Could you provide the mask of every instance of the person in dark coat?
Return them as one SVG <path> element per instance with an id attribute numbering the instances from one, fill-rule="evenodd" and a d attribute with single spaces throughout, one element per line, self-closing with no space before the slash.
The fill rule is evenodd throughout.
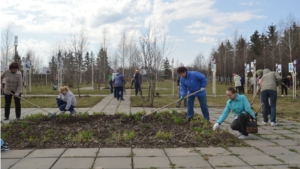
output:
<path id="1" fill-rule="evenodd" d="M 124 100 L 123 96 L 124 86 L 124 77 L 122 73 L 120 72 L 118 72 L 115 76 L 113 82 L 114 85 L 112 86 L 115 88 L 117 100 Z"/>
<path id="2" fill-rule="evenodd" d="M 288 95 L 288 91 L 287 90 L 290 86 L 290 81 L 291 77 L 289 74 L 288 76 L 283 78 L 282 81 L 281 86 L 282 96 L 284 96 L 284 92 L 285 90 L 285 95 Z"/>
<path id="3" fill-rule="evenodd" d="M 136 72 L 134 76 L 135 82 L 135 95 L 137 96 L 139 90 L 140 93 L 141 98 L 142 96 L 142 91 L 141 87 L 142 83 L 142 77 L 140 73 L 139 74 L 139 70 L 136 70 Z"/>

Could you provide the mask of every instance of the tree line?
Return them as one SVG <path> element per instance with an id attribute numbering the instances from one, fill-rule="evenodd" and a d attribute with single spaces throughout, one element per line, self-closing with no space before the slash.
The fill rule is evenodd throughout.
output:
<path id="1" fill-rule="evenodd" d="M 213 49 L 210 59 L 210 61 L 215 59 L 217 64 L 217 76 L 219 81 L 227 83 L 231 82 L 233 72 L 234 73 L 243 74 L 244 76 L 245 70 L 245 63 L 249 64 L 256 59 L 256 69 L 262 69 L 267 68 L 272 71 L 276 71 L 276 63 L 282 65 L 282 76 L 288 76 L 288 63 L 292 62 L 296 59 L 298 69 L 300 65 L 300 24 L 296 21 L 292 15 L 291 15 L 285 20 L 280 21 L 278 25 L 272 24 L 267 27 L 267 31 L 263 32 L 260 32 L 256 29 L 248 41 L 244 36 L 238 34 L 236 30 L 233 40 L 225 40 L 220 43 L 217 47 Z M 253 76 L 250 72 L 247 76 Z M 298 72 L 297 78 L 300 77 Z"/>

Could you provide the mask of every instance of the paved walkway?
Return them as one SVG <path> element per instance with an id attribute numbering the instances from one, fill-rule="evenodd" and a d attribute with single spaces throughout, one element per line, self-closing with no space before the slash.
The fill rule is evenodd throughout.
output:
<path id="1" fill-rule="evenodd" d="M 227 168 L 234 169 L 287 169 L 300 168 L 300 124 L 295 122 L 279 119 L 279 126 L 275 127 L 267 126 L 259 126 L 259 134 L 255 135 L 250 135 L 250 139 L 244 141 L 251 145 L 248 147 L 229 147 L 225 148 L 217 147 L 203 147 L 183 148 L 149 149 L 127 148 L 92 148 L 48 149 L 12 150 L 1 153 L 1 168 L 4 169 L 35 169 L 66 169 L 70 168 L 83 169 L 124 168 L 122 169 L 145 168 L 188 168 L 223 169 Z M 130 107 L 130 95 L 125 95 L 125 101 L 118 101 L 112 97 L 114 95 L 109 95 L 92 108 L 78 108 L 77 111 L 88 112 L 91 114 L 94 112 L 105 112 L 108 114 L 113 114 L 117 112 L 134 113 L 141 111 L 151 112 L 151 108 L 141 108 Z M 221 109 L 209 108 L 212 123 L 214 123 L 220 115 L 222 111 Z M 232 131 L 229 124 L 233 119 L 231 114 L 221 128 L 230 132 L 235 135 L 237 131 Z M 22 116 L 29 114 L 40 112 L 38 109 L 22 109 Z M 201 114 L 200 110 L 198 107 L 194 112 Z M 58 109 L 47 109 L 53 111 Z M 126 94 L 130 93 L 129 89 Z"/>

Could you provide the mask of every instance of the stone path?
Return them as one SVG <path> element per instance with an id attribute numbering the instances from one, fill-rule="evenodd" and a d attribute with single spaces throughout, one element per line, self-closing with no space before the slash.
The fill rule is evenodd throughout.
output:
<path id="1" fill-rule="evenodd" d="M 228 147 L 224 148 L 218 147 L 203 147 L 183 148 L 149 149 L 127 148 L 92 148 L 48 149 L 12 150 L 1 153 L 1 169 L 67 169 L 71 168 L 82 169 L 86 169 L 121 168 L 125 169 L 144 168 L 182 168 L 223 169 L 227 168 L 234 169 L 295 169 L 300 168 L 300 123 L 279 119 L 278 122 L 279 126 L 275 127 L 268 126 L 259 126 L 259 134 L 250 136 L 249 140 L 244 140 L 251 146 L 247 147 Z M 105 112 L 108 114 L 113 114 L 117 112 L 134 113 L 141 111 L 151 112 L 151 108 L 141 108 L 130 107 L 130 95 L 124 95 L 125 101 L 118 101 L 112 97 L 114 96 L 110 94 L 92 108 L 78 108 L 76 112 L 87 112 L 91 114 L 94 112 Z M 223 109 L 210 108 L 211 123 L 215 123 Z M 233 119 L 232 113 L 220 128 L 236 135 L 236 131 L 232 131 L 229 124 Z M 22 116 L 34 113 L 41 112 L 37 109 L 22 109 Z M 194 113 L 201 114 L 200 108 L 196 108 Z M 58 109 L 47 109 L 50 111 L 54 111 Z M 129 89 L 126 94 L 130 93 Z M 259 121 L 261 121 L 261 114 Z"/>

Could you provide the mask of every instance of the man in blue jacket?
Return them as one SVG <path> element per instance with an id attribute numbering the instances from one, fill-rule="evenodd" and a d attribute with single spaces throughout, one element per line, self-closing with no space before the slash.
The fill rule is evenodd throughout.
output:
<path id="1" fill-rule="evenodd" d="M 233 87 L 229 87 L 226 92 L 226 94 L 229 99 L 227 102 L 226 106 L 221 115 L 213 127 L 213 130 L 216 130 L 226 119 L 231 111 L 234 112 L 234 121 L 231 123 L 230 127 L 234 130 L 240 131 L 239 132 L 239 139 L 246 139 L 248 138 L 248 134 L 246 130 L 246 126 L 249 119 L 247 113 L 249 113 L 250 114 L 252 118 L 256 119 L 256 117 L 252 110 L 247 98 L 243 95 L 241 95 L 237 94 L 235 89 Z"/>
<path id="2" fill-rule="evenodd" d="M 209 113 L 207 105 L 206 94 L 205 88 L 207 85 L 207 80 L 205 75 L 199 72 L 193 71 L 187 71 L 187 70 L 184 66 L 177 68 L 177 73 L 181 76 L 180 81 L 180 92 L 181 98 L 179 99 L 183 100 L 187 93 L 190 94 L 196 92 L 198 92 L 193 95 L 188 97 L 188 118 L 189 122 L 194 115 L 194 103 L 195 97 L 197 97 L 201 107 L 202 113 L 205 119 L 209 121 L 210 120 L 209 115 Z"/>

